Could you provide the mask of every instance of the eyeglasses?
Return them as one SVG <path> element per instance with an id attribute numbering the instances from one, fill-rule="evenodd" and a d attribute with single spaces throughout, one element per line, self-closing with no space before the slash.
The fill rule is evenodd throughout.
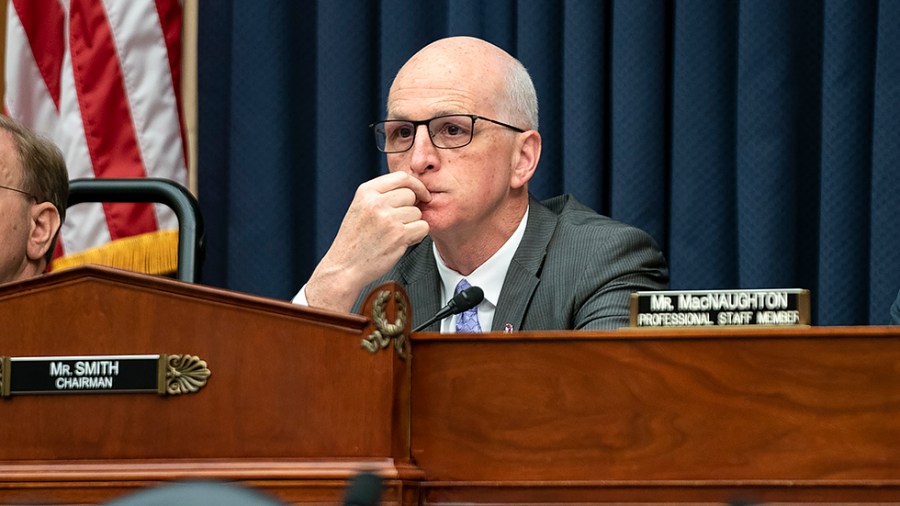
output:
<path id="1" fill-rule="evenodd" d="M 441 149 L 452 149 L 464 147 L 472 141 L 474 134 L 474 126 L 477 119 L 493 123 L 513 130 L 522 133 L 526 131 L 517 127 L 488 118 L 476 115 L 452 114 L 419 121 L 395 120 L 386 120 L 373 123 L 369 127 L 373 129 L 376 145 L 379 151 L 386 153 L 397 153 L 409 150 L 413 145 L 418 126 L 425 125 L 434 146 Z"/>
<path id="2" fill-rule="evenodd" d="M 13 191 L 24 195 L 29 197 L 34 200 L 37 201 L 39 200 L 36 196 L 23 190 L 3 185 L 0 185 L 0 188 Z"/>

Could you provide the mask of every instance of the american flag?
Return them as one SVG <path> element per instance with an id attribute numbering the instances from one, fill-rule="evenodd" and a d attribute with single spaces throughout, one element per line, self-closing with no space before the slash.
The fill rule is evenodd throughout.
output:
<path id="1" fill-rule="evenodd" d="M 180 93 L 181 70 L 182 5 L 179 0 L 7 0 L 4 112 L 55 142 L 65 154 L 70 178 L 127 178 L 160 177 L 187 184 L 186 145 Z M 166 206 L 145 204 L 83 204 L 71 208 L 61 234 L 61 253 L 72 253 L 105 244 L 111 240 L 178 228 L 174 214 Z"/>

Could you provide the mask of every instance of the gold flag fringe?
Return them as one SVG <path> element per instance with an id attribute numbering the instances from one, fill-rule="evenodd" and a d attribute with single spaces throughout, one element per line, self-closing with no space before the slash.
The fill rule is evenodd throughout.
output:
<path id="1" fill-rule="evenodd" d="M 177 272 L 178 258 L 178 230 L 163 230 L 115 240 L 104 245 L 54 259 L 51 265 L 51 271 L 58 271 L 86 264 L 96 264 L 154 275 L 169 275 Z"/>

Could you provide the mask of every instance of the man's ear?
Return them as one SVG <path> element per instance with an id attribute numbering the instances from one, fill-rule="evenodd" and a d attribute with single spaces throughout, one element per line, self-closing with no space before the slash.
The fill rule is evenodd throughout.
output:
<path id="1" fill-rule="evenodd" d="M 534 130 L 530 130 L 520 135 L 518 147 L 517 157 L 514 161 L 515 165 L 511 182 L 511 187 L 517 189 L 525 186 L 532 177 L 537 167 L 541 152 L 542 140 L 540 134 Z"/>
<path id="2" fill-rule="evenodd" d="M 47 253 L 52 246 L 53 240 L 60 226 L 60 215 L 56 207 L 51 202 L 45 202 L 38 204 L 34 204 L 31 209 L 31 227 L 27 247 L 27 255 L 30 261 L 40 261 Z"/>

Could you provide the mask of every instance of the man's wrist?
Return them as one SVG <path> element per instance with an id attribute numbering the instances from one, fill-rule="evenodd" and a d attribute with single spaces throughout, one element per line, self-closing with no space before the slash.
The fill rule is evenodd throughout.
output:
<path id="1" fill-rule="evenodd" d="M 349 312 L 359 293 L 362 288 L 348 283 L 347 279 L 353 276 L 349 270 L 335 271 L 327 274 L 317 270 L 302 289 L 303 297 L 309 307 L 324 308 L 344 312 Z"/>

